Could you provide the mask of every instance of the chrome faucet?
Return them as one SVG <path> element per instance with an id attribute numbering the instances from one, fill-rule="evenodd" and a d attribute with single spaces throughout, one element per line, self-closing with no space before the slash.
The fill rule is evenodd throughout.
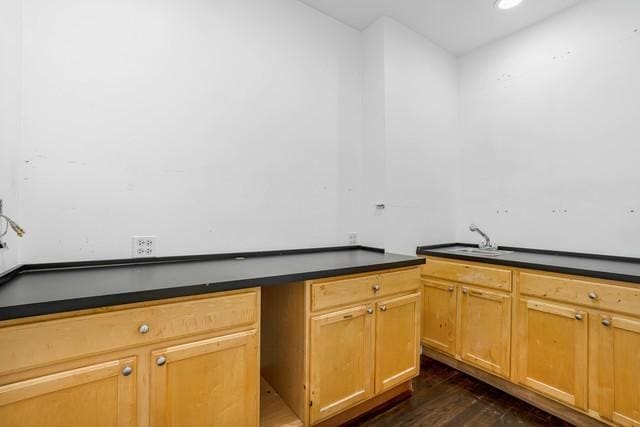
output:
<path id="1" fill-rule="evenodd" d="M 479 233 L 485 240 L 484 242 L 480 242 L 479 244 L 479 248 L 484 249 L 493 249 L 493 250 L 497 249 L 497 245 L 491 242 L 491 240 L 489 236 L 481 230 L 474 224 L 470 224 L 469 229 L 470 231 Z"/>
<path id="2" fill-rule="evenodd" d="M 6 215 L 3 214 L 3 203 L 1 198 L 0 201 L 0 249 L 8 249 L 8 244 L 1 239 L 8 233 L 9 227 L 16 233 L 18 237 L 23 237 L 25 233 L 24 229 L 23 229 L 14 221 Z M 3 219 L 6 224 L 4 230 L 2 230 L 2 223 Z"/>

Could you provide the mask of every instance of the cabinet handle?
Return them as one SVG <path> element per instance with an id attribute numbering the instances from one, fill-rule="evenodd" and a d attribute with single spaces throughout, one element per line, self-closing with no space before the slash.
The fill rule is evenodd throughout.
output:
<path id="1" fill-rule="evenodd" d="M 468 290 L 463 288 L 462 292 L 463 294 L 467 294 L 468 292 Z"/>
<path id="2" fill-rule="evenodd" d="M 158 366 L 162 366 L 166 364 L 166 358 L 164 356 L 160 356 L 156 359 L 156 363 Z"/>
<path id="3" fill-rule="evenodd" d="M 373 314 L 374 310 L 372 307 L 368 307 L 367 310 L 366 310 L 368 314 Z"/>
<path id="4" fill-rule="evenodd" d="M 375 284 L 372 286 L 372 290 L 375 292 L 381 291 L 380 290 L 380 286 L 379 284 Z"/>
<path id="5" fill-rule="evenodd" d="M 150 330 L 150 329 L 149 325 L 145 324 L 142 324 L 139 328 L 139 333 L 141 334 L 145 334 L 149 332 Z"/>
<path id="6" fill-rule="evenodd" d="M 387 306 L 385 305 L 381 305 L 380 308 L 380 310 L 384 312 L 387 311 Z"/>
<path id="7" fill-rule="evenodd" d="M 583 315 L 579 313 L 576 313 L 575 315 L 575 319 L 578 320 L 583 320 Z"/>
<path id="8" fill-rule="evenodd" d="M 121 372 L 124 377 L 129 376 L 133 371 L 133 369 L 129 366 L 125 366 Z"/>
<path id="9" fill-rule="evenodd" d="M 448 292 L 453 292 L 454 290 L 454 288 L 452 287 L 448 287 Z"/>
<path id="10" fill-rule="evenodd" d="M 603 318 L 601 322 L 605 327 L 609 327 L 611 324 L 611 320 L 607 318 Z"/>
<path id="11" fill-rule="evenodd" d="M 596 300 L 598 299 L 598 295 L 594 292 L 589 292 L 588 297 L 592 300 Z"/>

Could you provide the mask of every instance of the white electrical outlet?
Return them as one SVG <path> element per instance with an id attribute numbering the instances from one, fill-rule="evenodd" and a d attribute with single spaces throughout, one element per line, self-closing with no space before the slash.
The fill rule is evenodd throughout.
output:
<path id="1" fill-rule="evenodd" d="M 148 257 L 152 257 L 156 256 L 156 236 L 132 236 L 132 258 Z"/>
<path id="2" fill-rule="evenodd" d="M 351 245 L 357 245 L 358 243 L 358 233 L 356 232 L 349 232 L 348 234 L 347 232 L 348 242 Z"/>

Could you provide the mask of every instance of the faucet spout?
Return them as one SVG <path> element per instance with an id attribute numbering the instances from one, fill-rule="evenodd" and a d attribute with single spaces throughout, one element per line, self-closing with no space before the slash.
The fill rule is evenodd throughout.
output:
<path id="1" fill-rule="evenodd" d="M 476 232 L 482 236 L 485 240 L 486 241 L 479 243 L 479 247 L 483 249 L 495 249 L 496 247 L 491 241 L 490 237 L 474 224 L 469 225 L 469 230 L 473 232 Z"/>

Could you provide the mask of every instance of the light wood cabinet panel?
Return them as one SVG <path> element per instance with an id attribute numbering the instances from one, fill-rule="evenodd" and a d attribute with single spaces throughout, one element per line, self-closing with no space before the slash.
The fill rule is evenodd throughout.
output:
<path id="1" fill-rule="evenodd" d="M 417 290 L 420 288 L 420 269 L 413 268 L 409 270 L 391 271 L 393 272 L 383 273 L 379 275 L 380 281 L 380 290 L 377 294 L 378 297 L 387 297 L 387 296 L 404 292 L 409 292 Z"/>
<path id="2" fill-rule="evenodd" d="M 311 423 L 327 418 L 372 396 L 374 391 L 373 377 L 374 373 L 374 311 L 372 306 L 361 305 L 353 308 L 314 317 L 310 320 L 310 394 L 311 402 L 310 415 Z"/>
<path id="3" fill-rule="evenodd" d="M 190 301 L 166 303 L 147 307 L 121 310 L 105 313 L 47 321 L 8 327 L 0 329 L 0 346 L 14 349 L 10 352 L 0 350 L 0 374 L 16 371 L 106 352 L 213 331 L 251 325 L 259 320 L 258 304 L 259 294 L 255 290 L 236 294 L 195 299 Z M 147 332 L 141 332 L 140 327 L 144 325 L 148 327 Z"/>
<path id="4" fill-rule="evenodd" d="M 446 280 L 508 291 L 512 290 L 512 274 L 509 269 L 501 268 L 494 266 L 457 262 L 447 261 L 440 259 L 435 259 L 428 257 L 426 263 L 422 268 L 422 274 Z"/>
<path id="5" fill-rule="evenodd" d="M 600 323 L 594 326 L 600 328 L 598 332 L 599 339 L 598 360 L 600 396 L 600 414 L 605 417 L 623 426 L 640 426 L 640 320 L 602 314 L 599 319 Z"/>
<path id="6" fill-rule="evenodd" d="M 376 329 L 375 393 L 381 393 L 416 376 L 419 372 L 419 338 L 420 316 L 420 293 L 408 295 L 381 301 L 377 303 Z"/>
<path id="7" fill-rule="evenodd" d="M 151 426 L 257 426 L 259 422 L 259 369 L 258 338 L 256 329 L 229 335 L 207 339 L 157 350 L 151 353 L 151 368 L 150 383 L 151 389 L 150 420 Z"/>
<path id="8" fill-rule="evenodd" d="M 518 348 L 518 382 L 553 398 L 581 409 L 586 409 L 587 404 L 588 348 L 588 313 L 576 309 L 556 304 L 526 299 L 519 301 L 519 332 L 516 344 Z"/>
<path id="9" fill-rule="evenodd" d="M 612 284 L 599 283 L 591 280 L 568 276 L 559 276 L 548 273 L 519 272 L 519 279 L 520 292 L 526 295 L 568 303 L 574 305 L 579 305 L 603 311 L 611 311 L 636 315 L 640 315 L 640 286 L 634 285 L 630 287 Z"/>
<path id="10" fill-rule="evenodd" d="M 130 426 L 134 426 L 136 404 L 135 399 L 136 365 L 134 357 L 101 363 L 56 373 L 2 386 L 0 390 L 0 424 L 5 427 L 21 426 L 38 427 Z"/>
<path id="11" fill-rule="evenodd" d="M 317 311 L 329 308 L 363 303 L 365 301 L 402 293 L 408 293 L 420 288 L 420 276 L 419 269 L 414 268 L 409 270 L 392 271 L 378 275 L 372 275 L 356 277 L 349 277 L 339 280 L 323 280 L 311 282 L 311 311 Z"/>
<path id="12" fill-rule="evenodd" d="M 458 333 L 461 359 L 467 362 L 506 378 L 510 377 L 510 345 L 511 323 L 511 296 L 462 286 L 461 290 L 460 319 Z"/>
<path id="13" fill-rule="evenodd" d="M 311 310 L 314 311 L 334 307 L 360 303 L 364 300 L 375 298 L 377 291 L 380 287 L 378 275 L 367 276 L 343 279 L 326 282 L 325 281 L 311 283 Z"/>
<path id="14" fill-rule="evenodd" d="M 454 356 L 455 350 L 457 295 L 457 285 L 450 283 L 446 283 L 428 280 L 423 280 L 423 305 L 422 328 L 422 343 L 425 345 L 449 354 Z"/>

